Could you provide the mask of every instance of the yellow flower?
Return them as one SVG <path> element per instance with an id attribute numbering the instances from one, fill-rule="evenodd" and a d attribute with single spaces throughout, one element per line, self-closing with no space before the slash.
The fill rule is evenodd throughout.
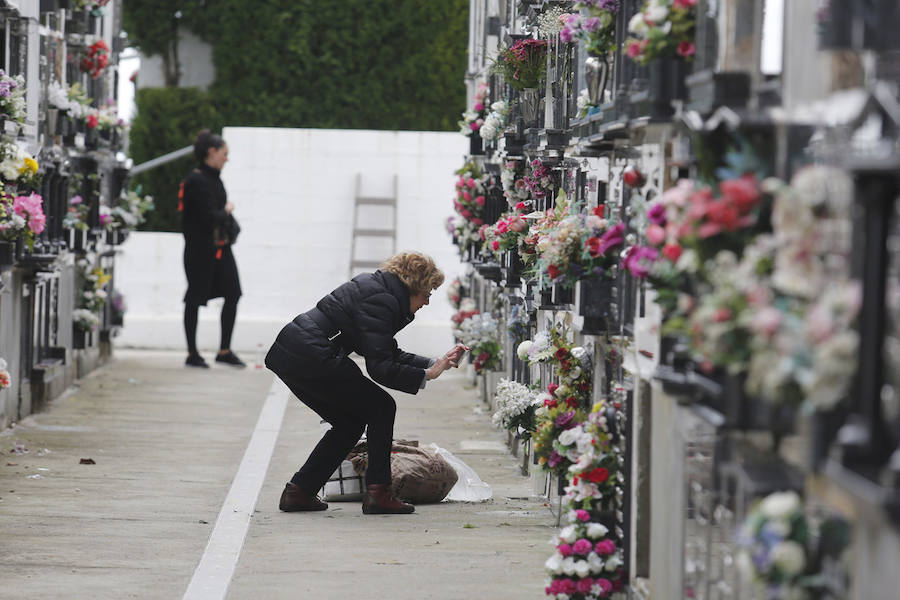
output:
<path id="1" fill-rule="evenodd" d="M 39 169 L 39 165 L 37 161 L 30 157 L 26 157 L 24 160 L 26 168 L 32 172 L 32 173 L 36 173 Z"/>

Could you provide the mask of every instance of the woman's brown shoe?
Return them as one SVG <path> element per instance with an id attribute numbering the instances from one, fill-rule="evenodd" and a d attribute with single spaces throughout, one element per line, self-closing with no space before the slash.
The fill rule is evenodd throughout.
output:
<path id="1" fill-rule="evenodd" d="M 279 509 L 286 512 L 307 511 L 319 511 L 328 509 L 328 505 L 316 496 L 310 494 L 293 483 L 288 482 L 280 498 Z"/>
<path id="2" fill-rule="evenodd" d="M 388 484 L 368 484 L 366 496 L 364 497 L 362 505 L 362 512 L 365 514 L 409 514 L 414 512 L 415 508 L 412 504 L 405 503 L 396 498 L 391 492 L 391 486 Z"/>

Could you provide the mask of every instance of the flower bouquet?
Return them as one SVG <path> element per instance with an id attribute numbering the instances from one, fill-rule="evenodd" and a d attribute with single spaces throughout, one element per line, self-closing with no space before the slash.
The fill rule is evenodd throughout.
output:
<path id="1" fill-rule="evenodd" d="M 25 83 L 24 78 L 20 75 L 11 78 L 0 68 L 0 116 L 16 123 L 23 124 L 26 116 L 25 91 Z"/>
<path id="2" fill-rule="evenodd" d="M 492 67 L 493 72 L 504 77 L 505 81 L 515 89 L 520 90 L 539 87 L 545 78 L 546 71 L 547 41 L 530 38 L 516 40 L 511 46 L 500 49 Z"/>
<path id="3" fill-rule="evenodd" d="M 479 133 L 484 140 L 496 140 L 503 137 L 508 120 L 509 110 L 509 104 L 504 100 L 499 100 L 491 104 L 489 114 L 485 117 L 484 122 L 479 131 Z"/>
<path id="4" fill-rule="evenodd" d="M 457 276 L 450 283 L 447 290 L 448 300 L 452 308 L 459 310 L 463 295 L 463 287 L 461 279 Z"/>
<path id="5" fill-rule="evenodd" d="M 46 217 L 43 210 L 43 201 L 41 196 L 33 193 L 27 196 L 15 196 L 2 192 L 0 196 L 0 238 L 10 241 L 22 238 L 30 251 L 34 246 L 35 235 L 42 233 L 46 224 Z"/>
<path id="6" fill-rule="evenodd" d="M 485 123 L 485 118 L 487 115 L 487 109 L 486 102 L 490 92 L 490 88 L 488 84 L 484 82 L 479 82 L 475 91 L 473 109 L 465 111 L 462 115 L 462 119 L 457 123 L 460 128 L 460 133 L 466 136 L 471 136 L 477 134 Z"/>
<path id="7" fill-rule="evenodd" d="M 98 311 L 104 304 L 108 295 L 105 289 L 106 284 L 111 280 L 111 276 L 105 270 L 100 267 L 92 267 L 87 259 L 81 258 L 76 263 L 82 282 L 79 298 L 78 306 L 87 310 L 92 313 Z"/>
<path id="8" fill-rule="evenodd" d="M 82 71 L 90 74 L 92 79 L 98 79 L 107 67 L 109 63 L 109 48 L 105 41 L 100 39 L 89 46 L 86 53 L 82 58 L 80 65 Z"/>
<path id="9" fill-rule="evenodd" d="M 489 179 L 475 162 L 469 161 L 457 172 L 458 178 L 455 184 L 456 196 L 454 203 L 454 208 L 459 215 L 477 227 L 483 225 L 483 210 L 486 201 L 485 197 L 486 187 Z"/>
<path id="10" fill-rule="evenodd" d="M 698 0 L 647 0 L 641 11 L 635 14 L 628 23 L 628 30 L 633 36 L 626 41 L 626 51 L 629 57 L 643 65 L 655 59 L 679 57 L 690 60 L 695 53 L 694 35 L 696 19 L 695 9 Z"/>
<path id="11" fill-rule="evenodd" d="M 73 324 L 76 330 L 83 332 L 93 331 L 98 327 L 100 322 L 99 318 L 95 312 L 86 308 L 78 308 L 73 311 Z"/>
<path id="12" fill-rule="evenodd" d="M 7 188 L 20 186 L 30 189 L 39 189 L 42 181 L 42 176 L 39 172 L 39 163 L 23 147 L 14 142 L 4 141 L 0 142 L 0 176 Z"/>
<path id="13" fill-rule="evenodd" d="M 533 204 L 530 190 L 524 178 L 525 174 L 525 162 L 520 160 L 504 161 L 501 165 L 501 184 L 509 206 L 524 211 L 524 208 Z M 522 207 L 518 207 L 521 203 Z"/>
<path id="14" fill-rule="evenodd" d="M 496 427 L 512 431 L 521 439 L 529 439 L 535 428 L 535 410 L 542 404 L 538 394 L 526 385 L 505 379 L 501 379 L 495 392 L 496 410 L 492 417 L 492 424 Z"/>
<path id="15" fill-rule="evenodd" d="M 503 253 L 510 250 L 517 250 L 519 242 L 525 235 L 528 229 L 528 225 L 523 215 L 515 210 L 502 215 L 494 225 L 486 227 L 484 231 L 485 245 L 499 257 Z"/>
<path id="16" fill-rule="evenodd" d="M 602 55 L 614 52 L 616 48 L 616 16 L 620 8 L 620 0 L 580 0 L 575 2 L 574 7 L 581 9 L 581 13 L 565 15 L 566 23 L 560 34 L 560 40 L 567 43 L 575 39 L 582 41 L 589 53 L 596 55 Z"/>
<path id="17" fill-rule="evenodd" d="M 495 370 L 500 366 L 501 354 L 501 347 L 497 339 L 499 332 L 499 324 L 491 314 L 473 312 L 461 320 L 454 332 L 454 336 L 463 343 L 470 347 L 474 359 L 473 363 L 476 373 L 480 373 L 484 371 Z"/>

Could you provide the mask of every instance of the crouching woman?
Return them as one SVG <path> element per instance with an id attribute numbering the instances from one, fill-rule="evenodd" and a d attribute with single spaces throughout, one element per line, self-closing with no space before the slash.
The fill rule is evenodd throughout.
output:
<path id="1" fill-rule="evenodd" d="M 317 493 L 366 431 L 369 463 L 365 474 L 366 490 L 361 510 L 366 514 L 413 513 L 414 507 L 395 498 L 391 491 L 390 457 L 396 408 L 395 400 L 381 386 L 413 394 L 451 367 L 456 367 L 467 348 L 459 343 L 441 357 L 433 359 L 400 350 L 394 336 L 414 319 L 414 313 L 429 303 L 431 292 L 443 283 L 444 276 L 431 258 L 414 251 L 391 256 L 375 273 L 364 273 L 343 284 L 320 300 L 313 309 L 301 314 L 283 328 L 266 356 L 266 366 L 276 374 L 301 401 L 332 426 L 283 490 L 279 507 L 283 511 L 325 510 L 328 505 L 317 497 Z M 348 356 L 353 351 L 364 358 L 370 380 Z"/>

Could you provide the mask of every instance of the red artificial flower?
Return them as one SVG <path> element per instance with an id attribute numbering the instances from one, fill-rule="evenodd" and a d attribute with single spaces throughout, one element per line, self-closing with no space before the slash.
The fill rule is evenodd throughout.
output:
<path id="1" fill-rule="evenodd" d="M 559 268 L 555 265 L 551 264 L 547 268 L 548 275 L 552 281 L 560 276 L 561 272 Z"/>
<path id="2" fill-rule="evenodd" d="M 586 240 L 585 245 L 590 255 L 595 258 L 601 254 L 600 252 L 601 238 L 591 236 Z"/>
<path id="3" fill-rule="evenodd" d="M 644 184 L 644 176 L 637 168 L 630 164 L 623 173 L 623 180 L 626 185 L 633 188 L 639 187 Z"/>
<path id="4" fill-rule="evenodd" d="M 98 119 L 97 115 L 93 114 L 89 114 L 86 119 L 86 123 L 89 128 L 92 129 L 96 128 L 98 125 Z"/>
<path id="5" fill-rule="evenodd" d="M 564 360 L 568 355 L 568 351 L 564 348 L 560 348 L 555 352 L 555 357 L 559 360 Z"/>
<path id="6" fill-rule="evenodd" d="M 663 255 L 673 263 L 677 262 L 683 251 L 682 247 L 676 244 L 666 244 L 662 250 Z"/>
<path id="7" fill-rule="evenodd" d="M 566 403 L 567 407 L 572 408 L 577 408 L 578 406 L 578 400 L 573 396 L 571 396 L 566 399 Z"/>
<path id="8" fill-rule="evenodd" d="M 552 409 L 552 408 L 556 408 L 558 406 L 558 402 L 554 399 L 550 398 L 544 400 L 544 406 L 545 406 Z"/>
<path id="9" fill-rule="evenodd" d="M 608 470 L 602 467 L 598 467 L 590 472 L 582 475 L 583 478 L 593 483 L 600 483 L 605 482 L 608 478 Z"/>
<path id="10" fill-rule="evenodd" d="M 600 204 L 592 210 L 593 214 L 598 217 L 603 218 L 605 217 L 605 206 L 604 204 Z"/>
<path id="11" fill-rule="evenodd" d="M 695 44 L 688 41 L 681 41 L 677 47 L 677 52 L 680 56 L 685 57 L 693 56 L 695 54 L 696 50 Z"/>
<path id="12" fill-rule="evenodd" d="M 578 390 L 582 392 L 588 392 L 590 389 L 590 383 L 586 382 L 581 382 L 583 383 L 578 384 Z"/>
<path id="13" fill-rule="evenodd" d="M 559 385 L 555 383 L 551 383 L 547 385 L 547 390 L 551 395 L 555 393 L 555 392 L 559 387 Z"/>
<path id="14" fill-rule="evenodd" d="M 715 312 L 713 318 L 715 322 L 723 322 L 727 321 L 731 319 L 733 315 L 732 311 L 726 307 L 718 307 Z"/>
<path id="15" fill-rule="evenodd" d="M 748 212 L 757 205 L 761 197 L 755 175 L 748 174 L 738 178 L 724 181 L 719 184 L 719 189 L 723 197 L 743 213 Z"/>

